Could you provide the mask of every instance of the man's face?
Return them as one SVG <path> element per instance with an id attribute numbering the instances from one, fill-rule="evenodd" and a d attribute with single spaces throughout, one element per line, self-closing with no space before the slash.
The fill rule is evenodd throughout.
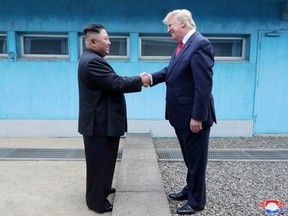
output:
<path id="1" fill-rule="evenodd" d="M 95 34 L 95 38 L 94 36 L 92 40 L 93 48 L 94 52 L 95 51 L 103 57 L 109 54 L 109 50 L 111 43 L 109 39 L 109 37 L 105 29 L 102 29 L 99 34 Z"/>
<path id="2" fill-rule="evenodd" d="M 169 34 L 171 35 L 172 39 L 178 42 L 181 42 L 183 37 L 182 34 L 182 27 L 181 23 L 177 22 L 177 20 L 173 17 L 169 19 L 167 23 L 168 31 Z"/>

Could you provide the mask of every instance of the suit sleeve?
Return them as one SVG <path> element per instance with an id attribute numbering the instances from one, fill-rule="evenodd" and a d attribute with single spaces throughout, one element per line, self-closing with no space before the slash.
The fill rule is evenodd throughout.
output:
<path id="1" fill-rule="evenodd" d="M 207 40 L 202 40 L 199 44 L 199 46 L 192 58 L 191 62 L 192 74 L 194 78 L 195 89 L 195 93 L 194 98 L 191 118 L 196 120 L 203 121 L 207 120 L 210 107 L 210 103 L 212 88 L 212 82 L 213 70 L 212 68 L 214 64 L 213 49 L 211 44 Z"/>
<path id="2" fill-rule="evenodd" d="M 167 76 L 168 71 L 168 67 L 166 67 L 161 70 L 157 72 L 151 74 L 153 80 L 153 84 L 150 86 L 154 86 L 165 81 Z"/>
<path id="3" fill-rule="evenodd" d="M 142 87 L 142 82 L 140 76 L 130 76 L 132 77 L 124 76 L 119 76 L 107 62 L 103 59 L 104 60 L 96 58 L 98 59 L 93 59 L 88 63 L 87 67 L 88 73 L 91 78 L 95 84 L 96 84 L 107 91 L 117 93 L 122 93 L 137 92 L 141 91 Z"/>

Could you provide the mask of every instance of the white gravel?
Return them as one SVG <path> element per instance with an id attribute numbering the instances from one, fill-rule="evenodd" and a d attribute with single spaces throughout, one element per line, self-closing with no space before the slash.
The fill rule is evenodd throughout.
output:
<path id="1" fill-rule="evenodd" d="M 285 202 L 288 206 L 288 161 L 278 162 L 238 162 L 234 161 L 216 162 L 209 161 L 207 168 L 207 204 L 205 210 L 197 213 L 197 215 L 222 216 L 240 216 L 265 215 L 264 210 L 258 207 L 259 202 L 274 199 Z M 236 148 L 271 149 L 276 148 L 287 149 L 288 145 L 288 137 L 263 137 L 262 136 L 249 138 L 210 138 L 210 149 L 214 148 L 223 149 Z M 167 194 L 181 189 L 185 183 L 186 173 L 186 168 L 184 162 L 159 162 L 159 166 L 161 171 L 165 189 Z M 155 148 L 180 148 L 176 138 L 154 138 Z M 176 215 L 177 208 L 186 202 L 178 202 L 169 200 L 171 215 Z M 277 215 L 288 215 L 288 210 L 287 212 Z"/>

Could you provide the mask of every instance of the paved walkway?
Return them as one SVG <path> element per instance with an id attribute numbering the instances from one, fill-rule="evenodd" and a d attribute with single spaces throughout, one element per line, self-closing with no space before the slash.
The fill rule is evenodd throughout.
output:
<path id="1" fill-rule="evenodd" d="M 117 192 L 115 196 L 114 207 L 112 214 L 112 216 L 162 216 L 171 216 L 161 176 L 151 135 L 147 134 L 135 134 L 133 135 L 128 135 L 125 141 L 125 145 L 123 147 L 123 151 L 117 182 Z"/>
<path id="2" fill-rule="evenodd" d="M 65 216 L 87 216 L 98 215 L 94 212 L 89 210 L 85 203 L 85 160 L 54 160 L 50 161 L 46 160 L 2 160 L 0 163 L 0 215 L 11 216 Z M 112 213 L 106 213 L 102 215 L 125 216 L 137 216 L 146 215 L 170 216 L 169 208 L 158 166 L 155 151 L 150 134 L 128 134 L 126 138 L 121 139 L 120 146 L 123 150 L 121 162 L 117 162 L 113 184 L 117 191 L 116 195 L 110 195 L 109 200 L 114 203 L 114 208 Z M 82 138 L 0 138 L 0 148 L 83 148 Z"/>

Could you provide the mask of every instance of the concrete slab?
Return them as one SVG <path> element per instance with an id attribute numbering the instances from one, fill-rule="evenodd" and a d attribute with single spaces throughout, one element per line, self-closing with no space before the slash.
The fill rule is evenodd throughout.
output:
<path id="1" fill-rule="evenodd" d="M 30 160 L 5 160 L 0 161 L 0 215 L 11 216 L 80 216 L 90 216 L 98 214 L 88 209 L 85 202 L 86 168 L 85 160 L 70 161 Z M 3 148 L 68 148 L 83 148 L 83 143 L 82 138 L 0 138 L 0 147 Z M 119 167 L 119 162 L 117 162 L 112 186 L 116 187 Z M 113 204 L 114 195 L 110 195 L 108 198 Z M 111 212 L 100 215 L 110 216 Z M 122 140 L 119 145 L 122 146 Z"/>
<path id="2" fill-rule="evenodd" d="M 117 192 L 115 196 L 114 205 L 112 215 L 115 216 L 146 216 L 148 215 L 167 216 L 171 215 L 170 212 L 166 195 L 156 156 L 156 152 L 153 143 L 152 138 L 150 134 L 128 134 L 124 144 L 121 162 L 119 170 L 117 185 Z"/>
<path id="3" fill-rule="evenodd" d="M 85 202 L 86 167 L 85 160 L 65 160 L 61 161 L 49 160 L 10 160 L 0 160 L 0 215 L 11 216 L 68 216 L 90 216 L 98 214 L 88 209 Z M 113 212 L 102 214 L 107 216 L 111 215 L 122 216 L 143 216 L 152 215 L 167 216 L 171 215 L 169 209 L 168 203 L 158 165 L 152 138 L 150 134 L 128 134 L 126 137 L 121 139 L 119 148 L 123 150 L 122 160 L 116 163 L 115 175 L 113 181 L 113 185 L 117 190 L 116 194 L 110 195 L 109 198 L 110 202 L 114 204 Z M 0 138 L 0 148 L 79 148 L 83 148 L 83 141 L 81 137 L 73 138 L 13 138 Z"/>
<path id="4" fill-rule="evenodd" d="M 121 162 L 121 171 L 118 177 L 118 191 L 135 191 L 139 192 L 156 191 L 162 191 L 162 183 L 163 185 L 162 179 L 160 176 L 160 172 L 157 163 L 156 155 L 154 147 L 152 148 L 134 147 L 126 147 L 126 144 L 124 144 Z"/>
<path id="5" fill-rule="evenodd" d="M 164 195 L 159 191 L 152 191 L 142 192 L 133 191 L 131 192 L 121 192 L 116 194 L 116 200 L 114 201 L 114 205 L 112 215 L 115 216 L 166 216 L 170 216 L 171 214 L 167 205 L 167 198 L 162 196 Z"/>
<path id="6" fill-rule="evenodd" d="M 96 214 L 96 213 L 88 209 L 85 202 L 85 161 L 4 161 L 0 161 L 0 195 L 0 215 L 11 216 L 62 216 L 70 215 L 71 216 L 91 216 Z M 109 197 L 111 202 L 113 203 L 114 195 Z M 116 170 L 118 170 L 119 163 L 118 162 Z M 111 215 L 111 212 L 104 215 Z"/>

